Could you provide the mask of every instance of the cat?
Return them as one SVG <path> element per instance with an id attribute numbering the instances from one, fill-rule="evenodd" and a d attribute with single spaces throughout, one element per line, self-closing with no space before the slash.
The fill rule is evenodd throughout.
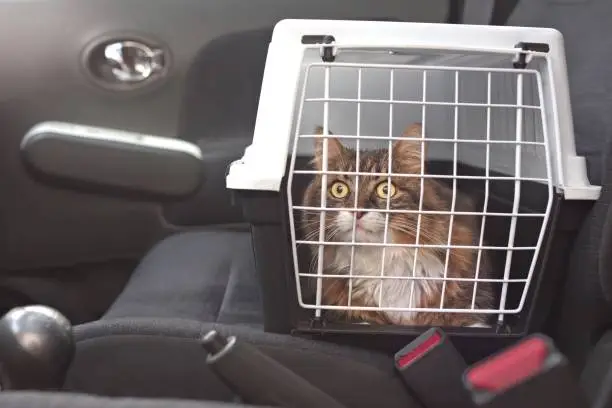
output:
<path id="1" fill-rule="evenodd" d="M 440 308 L 443 280 L 360 279 L 358 275 L 381 276 L 382 246 L 355 246 L 351 306 L 377 306 L 381 289 L 384 307 L 417 307 Z M 385 324 L 427 326 L 461 326 L 488 327 L 488 315 L 484 313 L 464 313 L 384 311 L 334 310 L 327 313 L 333 316 L 367 324 Z M 407 209 L 418 210 L 421 193 L 421 177 L 391 176 L 391 186 L 387 185 L 387 176 L 359 175 L 356 207 L 386 209 L 387 195 L 391 195 L 390 208 L 396 210 Z M 352 242 L 354 217 L 356 221 L 355 242 L 383 242 L 385 213 L 369 211 L 327 211 L 325 217 L 325 241 Z M 447 250 L 443 248 L 386 247 L 384 275 L 389 276 L 413 276 L 414 252 L 418 251 L 414 276 L 429 277 L 444 277 Z M 410 138 L 421 138 L 422 124 L 414 123 L 405 129 L 403 137 L 392 143 L 392 173 L 421 174 L 421 142 Z M 327 175 L 327 207 L 355 208 L 355 176 Z M 387 243 L 416 244 L 418 214 L 397 212 L 389 214 Z M 432 178 L 423 178 L 422 211 L 450 211 L 453 194 L 452 188 Z M 419 244 L 444 245 L 448 243 L 450 215 L 421 214 Z M 477 249 L 453 248 L 448 251 L 447 278 L 474 278 L 478 253 Z M 455 215 L 452 224 L 451 245 L 472 246 L 479 244 L 479 220 L 474 215 Z M 356 172 L 356 151 L 344 145 L 334 137 L 328 137 L 328 171 Z M 448 280 L 445 286 L 443 308 L 471 308 L 474 282 Z M 324 251 L 323 274 L 348 275 L 351 261 L 351 246 L 327 246 Z M 323 278 L 322 304 L 348 306 L 349 278 Z M 388 173 L 388 148 L 377 150 L 360 150 L 359 171 L 370 173 Z M 302 211 L 300 222 L 306 240 L 319 240 L 320 211 Z M 322 175 L 316 174 L 303 192 L 302 206 L 320 207 Z M 491 284 L 479 281 L 476 286 L 475 309 L 492 309 L 493 295 Z M 323 170 L 323 138 L 316 137 L 314 156 L 310 164 L 317 170 Z M 475 212 L 474 206 L 469 198 L 457 191 L 455 211 Z M 482 251 L 478 278 L 486 278 L 489 274 L 489 263 Z M 309 245 L 313 259 L 311 265 L 317 265 L 318 245 Z M 322 127 L 317 127 L 316 134 L 322 134 Z"/>

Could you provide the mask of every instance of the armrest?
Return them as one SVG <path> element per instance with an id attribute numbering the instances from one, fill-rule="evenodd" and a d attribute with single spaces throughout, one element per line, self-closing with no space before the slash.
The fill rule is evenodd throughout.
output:
<path id="1" fill-rule="evenodd" d="M 44 122 L 32 127 L 21 142 L 21 155 L 26 166 L 33 176 L 39 181 L 52 186 L 113 195 L 125 195 L 139 199 L 162 200 L 184 198 L 196 192 L 203 179 L 202 154 L 199 147 L 183 140 L 61 122 Z"/>

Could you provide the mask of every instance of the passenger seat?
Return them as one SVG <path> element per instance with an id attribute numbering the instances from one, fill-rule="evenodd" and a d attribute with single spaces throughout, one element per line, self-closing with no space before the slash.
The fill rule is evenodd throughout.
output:
<path id="1" fill-rule="evenodd" d="M 262 328 L 263 317 L 261 293 L 256 274 L 250 232 L 245 228 L 225 228 L 181 233 L 168 237 L 159 243 L 148 253 L 134 272 L 124 290 L 102 318 L 104 320 L 129 317 L 170 318 L 192 319 L 196 321 L 243 325 L 256 328 Z"/>
<path id="2" fill-rule="evenodd" d="M 259 329 L 235 325 L 227 325 L 172 318 L 125 318 L 121 319 L 107 319 L 75 327 L 76 353 L 65 382 L 64 391 L 119 397 L 166 398 L 179 398 L 224 401 L 233 401 L 234 394 L 209 368 L 206 361 L 207 355 L 200 342 L 201 336 L 213 329 L 225 336 L 233 336 L 256 347 L 263 353 L 287 367 L 341 403 L 351 408 L 383 407 L 388 408 L 417 408 L 421 406 L 406 392 L 403 383 L 395 372 L 393 358 L 384 354 L 317 341 L 263 332 Z"/>

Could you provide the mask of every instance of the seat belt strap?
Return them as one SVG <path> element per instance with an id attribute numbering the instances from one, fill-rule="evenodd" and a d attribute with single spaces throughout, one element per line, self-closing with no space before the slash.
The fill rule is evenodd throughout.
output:
<path id="1" fill-rule="evenodd" d="M 456 24 L 497 25 L 505 25 L 514 10 L 518 4 L 519 0 L 451 0 L 449 6 L 449 11 L 447 19 L 447 23 Z"/>
<path id="2" fill-rule="evenodd" d="M 240 397 L 243 402 L 256 405 L 267 406 L 299 408 L 347 408 L 326 393 L 283 365 L 260 351 L 255 347 L 238 339 L 234 336 L 225 337 L 213 329 L 201 338 L 201 345 L 208 353 L 206 360 L 207 364 L 216 375 L 223 382 Z"/>
<path id="3" fill-rule="evenodd" d="M 490 22 L 494 13 L 493 11 L 500 2 L 492 0 L 466 0 L 464 7 L 462 23 L 465 24 L 486 25 L 491 23 Z"/>
<path id="4" fill-rule="evenodd" d="M 460 24 L 463 19 L 463 13 L 465 6 L 465 0 L 449 0 L 449 7 L 448 14 L 446 19 L 446 23 L 451 24 Z"/>
<path id="5" fill-rule="evenodd" d="M 491 25 L 506 25 L 508 20 L 512 14 L 519 2 L 519 0 L 495 0 L 489 23 Z M 530 1 L 528 0 L 522 0 L 525 1 Z"/>

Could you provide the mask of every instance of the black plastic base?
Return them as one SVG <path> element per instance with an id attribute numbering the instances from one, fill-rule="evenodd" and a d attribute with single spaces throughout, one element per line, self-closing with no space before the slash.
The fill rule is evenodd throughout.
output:
<path id="1" fill-rule="evenodd" d="M 285 333 L 377 350 L 392 354 L 425 331 L 428 327 L 376 326 L 327 321 L 314 319 L 314 311 L 301 308 L 298 303 L 289 226 L 287 195 L 284 182 L 280 192 L 235 191 L 242 207 L 245 218 L 251 223 L 256 265 L 262 284 L 264 302 L 265 330 L 270 332 Z M 490 328 L 475 328 L 445 327 L 444 329 L 468 363 L 481 359 L 536 331 L 546 332 L 547 324 L 564 280 L 568 262 L 569 251 L 582 220 L 592 205 L 592 201 L 566 201 L 556 192 L 553 198 L 548 227 L 542 243 L 534 273 L 522 312 L 515 315 L 507 315 L 503 325 Z M 545 185 L 524 182 L 521 191 L 521 211 L 540 212 L 545 207 L 548 196 Z M 506 246 L 509 221 L 499 217 L 488 217 L 485 238 L 495 246 Z M 524 217 L 518 220 L 516 245 L 534 245 L 540 228 L 536 217 Z M 490 197 L 497 208 L 488 211 L 508 212 L 513 193 L 508 182 L 500 182 L 496 188 L 492 188 Z M 516 250 L 512 266 L 513 277 L 526 277 L 530 264 L 530 258 Z M 523 289 L 517 286 L 508 290 L 507 308 L 517 307 Z M 303 182 L 293 179 L 293 197 L 299 197 L 308 180 Z M 467 166 L 461 169 L 464 174 L 472 174 L 478 171 Z M 493 264 L 501 272 L 503 264 L 501 259 Z M 443 168 L 445 163 L 433 163 L 431 167 Z M 471 186 L 478 192 L 478 187 Z"/>

